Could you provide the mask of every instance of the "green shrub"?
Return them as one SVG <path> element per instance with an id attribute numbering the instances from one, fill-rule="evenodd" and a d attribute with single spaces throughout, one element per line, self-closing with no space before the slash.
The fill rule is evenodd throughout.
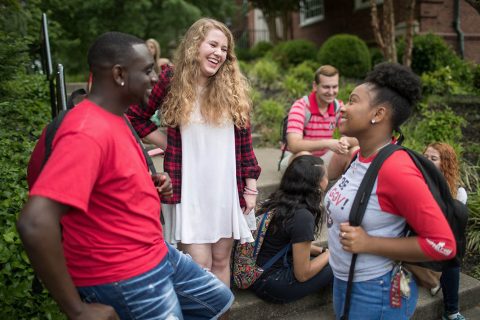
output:
<path id="1" fill-rule="evenodd" d="M 339 87 L 339 91 L 337 97 L 337 99 L 342 100 L 345 104 L 349 99 L 349 97 L 351 93 L 357 85 L 355 82 L 348 81 L 344 81 L 341 79 Z"/>
<path id="2" fill-rule="evenodd" d="M 445 66 L 451 66 L 456 63 L 459 58 L 455 53 L 440 36 L 432 34 L 427 34 L 423 35 L 414 35 L 412 54 L 412 62 L 411 67 L 414 72 L 420 75 L 426 72 L 433 72 Z M 405 44 L 401 41 L 398 46 L 399 60 L 401 61 L 403 55 Z"/>
<path id="3" fill-rule="evenodd" d="M 278 65 L 274 62 L 266 59 L 259 59 L 253 66 L 249 73 L 253 81 L 257 85 L 262 88 L 270 88 L 280 77 L 280 73 Z"/>
<path id="4" fill-rule="evenodd" d="M 459 155 L 462 152 L 460 142 L 462 139 L 462 129 L 466 124 L 465 119 L 457 115 L 448 107 L 438 107 L 434 108 L 430 106 L 430 109 L 422 112 L 420 119 L 416 118 L 411 119 L 404 128 L 404 132 L 406 137 L 406 146 L 407 146 L 415 150 L 422 150 L 428 144 L 434 141 L 442 141 L 452 144 Z"/>
<path id="5" fill-rule="evenodd" d="M 249 48 L 235 47 L 235 52 L 237 59 L 245 61 L 249 61 L 253 59 L 254 58 Z"/>
<path id="6" fill-rule="evenodd" d="M 33 294 L 31 289 L 33 273 L 15 227 L 17 217 L 27 198 L 26 169 L 30 154 L 41 131 L 50 118 L 50 108 L 48 102 L 48 92 L 44 76 L 25 74 L 29 62 L 25 53 L 26 45 L 25 41 L 18 41 L 18 35 L 11 36 L 0 32 L 0 80 L 0 146 L 0 179 L 1 183 L 0 196 L 0 254 L 0 312 L 2 319 L 65 319 L 54 302 L 45 291 L 39 294 Z"/>
<path id="7" fill-rule="evenodd" d="M 308 88 L 310 87 L 311 89 L 311 84 L 306 84 L 305 82 L 298 78 L 293 75 L 289 74 L 290 75 L 285 76 L 282 82 L 282 88 L 287 92 L 287 96 L 291 98 L 299 97 L 304 95 L 308 93 Z"/>
<path id="8" fill-rule="evenodd" d="M 274 47 L 272 43 L 271 42 L 263 41 L 258 41 L 250 50 L 251 56 L 254 58 L 260 58 L 264 57 L 266 53 L 270 51 Z"/>
<path id="9" fill-rule="evenodd" d="M 285 115 L 285 111 L 283 105 L 279 102 L 275 100 L 271 99 L 267 99 L 260 102 L 260 104 L 256 107 L 254 115 L 255 131 L 261 134 L 262 138 L 262 142 L 271 146 L 277 144 L 280 140 L 280 129 L 282 120 Z"/>
<path id="10" fill-rule="evenodd" d="M 473 79 L 473 85 L 475 89 L 480 90 L 480 64 L 478 64 L 472 67 Z"/>
<path id="11" fill-rule="evenodd" d="M 469 217 L 467 231 L 467 249 L 476 255 L 480 254 L 480 185 L 476 185 L 476 191 L 468 194 L 468 198 L 467 205 L 469 209 Z"/>
<path id="12" fill-rule="evenodd" d="M 291 75 L 297 79 L 302 81 L 308 84 L 310 88 L 314 80 L 314 74 L 318 67 L 318 63 L 311 61 L 308 60 L 303 62 L 302 63 L 290 68 L 287 72 L 288 75 Z"/>
<path id="13" fill-rule="evenodd" d="M 331 37 L 322 45 L 318 53 L 318 58 L 321 64 L 329 64 L 335 66 L 339 71 L 341 76 L 352 78 L 363 78 L 371 68 L 371 59 L 369 50 L 364 41 L 355 35 L 344 34 L 340 34 Z"/>
<path id="14" fill-rule="evenodd" d="M 370 47 L 369 50 L 371 58 L 371 65 L 372 67 L 376 65 L 385 61 L 384 57 L 381 51 L 378 47 Z"/>
<path id="15" fill-rule="evenodd" d="M 434 94 L 437 95 L 442 95 L 461 94 L 466 92 L 459 83 L 453 79 L 451 67 L 446 66 L 432 72 L 427 72 L 422 74 L 421 78 L 422 84 L 422 90 L 424 95 Z"/>
<path id="16" fill-rule="evenodd" d="M 242 60 L 240 60 L 238 61 L 239 67 L 240 69 L 243 74 L 246 75 L 250 72 L 252 65 Z"/>
<path id="17" fill-rule="evenodd" d="M 273 59 L 279 63 L 282 67 L 287 68 L 292 65 L 296 65 L 306 60 L 316 60 L 316 53 L 317 49 L 314 43 L 308 40 L 298 39 L 299 40 L 294 40 L 282 42 L 276 45 L 271 51 Z"/>

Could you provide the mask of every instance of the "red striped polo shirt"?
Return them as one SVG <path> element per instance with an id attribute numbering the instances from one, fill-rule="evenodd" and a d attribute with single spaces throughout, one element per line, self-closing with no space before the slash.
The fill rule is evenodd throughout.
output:
<path id="1" fill-rule="evenodd" d="M 310 120 L 305 127 L 305 108 L 309 107 L 303 97 L 294 102 L 289 112 L 287 128 L 287 133 L 297 133 L 302 135 L 304 140 L 330 139 L 333 137 L 333 133 L 336 126 L 336 116 L 334 102 L 330 103 L 326 112 L 322 114 L 319 110 L 314 90 L 309 94 L 309 106 L 311 114 Z M 327 148 L 311 152 L 316 156 L 323 156 L 328 150 Z M 344 104 L 338 100 L 341 106 Z"/>

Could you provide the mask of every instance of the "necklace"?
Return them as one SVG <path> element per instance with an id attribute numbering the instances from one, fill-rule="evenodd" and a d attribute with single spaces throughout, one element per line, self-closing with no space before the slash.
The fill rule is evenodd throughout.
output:
<path id="1" fill-rule="evenodd" d="M 364 156 L 364 158 L 368 158 L 372 156 L 372 155 L 376 153 L 388 145 L 391 144 L 391 140 L 389 141 L 385 144 L 376 149 L 376 150 L 367 156 Z"/>
<path id="2" fill-rule="evenodd" d="M 368 158 L 379 151 L 380 150 L 387 146 L 387 145 L 391 144 L 391 141 L 390 141 L 385 144 L 376 149 L 376 150 L 369 155 L 364 157 L 364 158 Z M 357 168 L 357 163 L 358 159 L 356 159 L 352 164 L 352 174 L 355 174 L 355 172 Z"/>

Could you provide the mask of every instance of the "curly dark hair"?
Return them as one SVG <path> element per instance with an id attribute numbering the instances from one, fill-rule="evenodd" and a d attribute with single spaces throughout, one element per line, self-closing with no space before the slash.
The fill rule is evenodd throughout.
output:
<path id="1" fill-rule="evenodd" d="M 311 212 L 315 219 L 315 231 L 318 231 L 319 226 L 319 222 L 323 221 L 323 215 L 324 209 L 322 203 L 324 193 L 320 187 L 320 182 L 326 173 L 326 170 L 322 159 L 312 155 L 304 155 L 295 158 L 287 168 L 281 180 L 279 188 L 270 195 L 269 199 L 264 202 L 258 210 L 259 214 L 272 210 L 275 212 L 271 225 L 273 233 L 284 227 L 286 222 L 294 216 L 297 209 L 305 208 Z"/>
<path id="2" fill-rule="evenodd" d="M 385 62 L 377 65 L 372 71 L 368 73 L 365 82 L 373 85 L 373 90 L 375 94 L 373 101 L 374 106 L 385 103 L 391 107 L 393 112 L 392 119 L 393 130 L 400 131 L 400 125 L 408 119 L 412 112 L 414 106 L 418 103 L 421 98 L 421 83 L 420 79 L 410 68 L 397 64 Z"/>

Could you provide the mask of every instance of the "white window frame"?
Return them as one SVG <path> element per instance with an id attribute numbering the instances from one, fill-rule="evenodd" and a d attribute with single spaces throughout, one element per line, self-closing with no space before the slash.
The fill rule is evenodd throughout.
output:
<path id="1" fill-rule="evenodd" d="M 318 9 L 322 12 L 318 15 L 307 18 L 306 19 L 305 14 L 304 10 L 305 10 L 303 3 L 301 3 L 300 8 L 300 26 L 302 27 L 310 25 L 320 21 L 324 20 L 325 16 L 325 13 L 324 0 L 304 0 L 315 7 L 314 8 L 314 9 Z"/>
<path id="2" fill-rule="evenodd" d="M 370 0 L 355 0 L 355 3 L 354 10 L 359 10 L 367 8 L 370 8 Z M 376 4 L 378 5 L 383 4 L 383 0 L 376 0 Z"/>

